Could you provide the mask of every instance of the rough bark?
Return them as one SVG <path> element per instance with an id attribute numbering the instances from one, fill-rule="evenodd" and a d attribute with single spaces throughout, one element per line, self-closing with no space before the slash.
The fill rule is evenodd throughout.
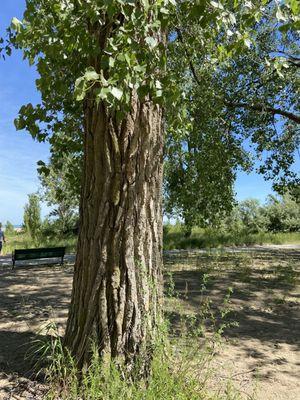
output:
<path id="1" fill-rule="evenodd" d="M 91 340 L 95 341 L 101 355 L 108 354 L 113 358 L 122 358 L 128 366 L 132 366 L 137 357 L 141 356 L 147 366 L 147 357 L 150 353 L 158 321 L 161 285 L 162 245 L 162 209 L 161 200 L 163 149 L 162 120 L 162 109 L 150 101 L 141 102 L 133 93 L 130 112 L 121 122 L 117 122 L 116 115 L 102 103 L 87 101 L 85 110 L 84 171 L 80 210 L 80 228 L 74 274 L 72 297 L 65 337 L 65 343 L 77 360 L 80 367 L 89 362 Z"/>

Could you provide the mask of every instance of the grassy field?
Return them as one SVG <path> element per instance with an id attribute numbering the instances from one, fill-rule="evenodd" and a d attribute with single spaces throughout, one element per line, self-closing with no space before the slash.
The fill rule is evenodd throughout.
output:
<path id="1" fill-rule="evenodd" d="M 229 233 L 219 232 L 215 230 L 208 229 L 194 228 L 190 237 L 186 238 L 180 226 L 173 226 L 167 225 L 164 229 L 164 250 L 183 249 L 215 248 L 229 246 L 244 246 L 271 244 L 300 244 L 300 232 L 287 233 L 260 233 L 256 234 L 238 233 Z M 7 235 L 7 241 L 3 247 L 3 255 L 11 254 L 13 250 L 21 248 L 53 247 L 60 246 L 66 246 L 68 253 L 74 253 L 76 249 L 77 238 L 75 236 L 62 238 L 49 237 L 41 238 L 34 240 L 26 233 L 15 233 Z"/>
<path id="2" fill-rule="evenodd" d="M 19 232 L 21 233 L 12 233 L 8 234 L 6 238 L 6 242 L 3 247 L 3 251 L 2 251 L 4 255 L 10 254 L 16 249 L 22 249 L 44 247 L 54 247 L 65 246 L 67 249 L 67 253 L 71 253 L 75 252 L 77 240 L 76 236 L 72 237 L 62 238 L 58 239 L 58 238 L 49 237 L 41 238 L 34 240 L 26 233 Z"/>
<path id="3" fill-rule="evenodd" d="M 257 244 L 257 245 L 270 244 L 300 244 L 300 232 L 287 232 L 277 233 L 265 232 L 254 234 L 250 234 L 246 232 L 242 232 L 232 233 L 209 229 L 194 228 L 190 237 L 188 238 L 185 237 L 180 225 L 174 226 L 168 225 L 164 227 L 164 250 L 181 249 L 214 248 L 228 246 L 242 246 L 244 245 L 249 246 Z"/>

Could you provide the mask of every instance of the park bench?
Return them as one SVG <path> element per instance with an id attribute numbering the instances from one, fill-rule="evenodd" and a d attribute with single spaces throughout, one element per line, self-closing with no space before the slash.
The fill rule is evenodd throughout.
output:
<path id="1" fill-rule="evenodd" d="M 53 248 L 46 248 L 24 249 L 17 249 L 13 252 L 12 257 L 13 269 L 15 266 L 16 261 L 22 261 L 35 259 L 56 258 L 60 258 L 61 260 L 61 265 L 63 265 L 64 258 L 65 252 L 65 247 L 57 247 Z"/>

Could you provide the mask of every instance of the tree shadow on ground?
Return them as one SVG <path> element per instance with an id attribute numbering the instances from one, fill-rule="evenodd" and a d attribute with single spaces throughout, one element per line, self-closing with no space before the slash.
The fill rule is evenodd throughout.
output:
<path id="1" fill-rule="evenodd" d="M 172 279 L 174 283 L 174 292 L 182 304 L 181 309 L 185 312 L 190 312 L 199 313 L 201 309 L 204 299 L 209 298 L 212 302 L 211 307 L 218 317 L 218 310 L 222 307 L 228 288 L 233 286 L 233 292 L 230 298 L 230 320 L 238 322 L 238 327 L 226 330 L 226 336 L 240 339 L 247 338 L 257 339 L 263 342 L 272 343 L 281 342 L 296 345 L 300 350 L 300 314 L 299 303 L 297 300 L 298 295 L 288 301 L 283 299 L 294 286 L 285 283 L 281 284 L 276 278 L 272 279 L 264 279 L 258 274 L 251 274 L 251 279 L 246 282 L 240 282 L 238 273 L 230 271 L 227 275 L 217 276 L 213 276 L 206 285 L 204 291 L 202 284 L 205 271 L 180 271 L 172 273 Z M 171 323 L 175 330 L 180 318 L 180 312 L 176 313 L 173 309 L 171 315 Z M 276 300 L 280 299 L 280 295 L 283 298 L 282 303 Z M 274 298 L 274 291 L 277 291 L 276 298 Z M 169 292 L 166 288 L 166 296 Z"/>
<path id="2" fill-rule="evenodd" d="M 172 279 L 176 298 L 182 305 L 181 309 L 185 313 L 199 314 L 204 301 L 209 297 L 212 301 L 211 310 L 216 313 L 218 319 L 228 287 L 233 286 L 233 293 L 230 298 L 232 311 L 228 314 L 228 318 L 239 323 L 239 327 L 226 329 L 224 337 L 235 345 L 240 358 L 249 357 L 261 365 L 273 363 L 281 367 L 283 373 L 291 374 L 294 372 L 285 370 L 286 360 L 284 356 L 277 356 L 273 351 L 279 346 L 289 345 L 292 350 L 300 351 L 299 285 L 297 285 L 300 252 L 292 252 L 290 258 L 287 252 L 276 254 L 262 252 L 248 257 L 224 254 L 218 255 L 198 254 L 189 258 L 188 253 L 166 256 L 165 263 L 166 271 L 172 271 Z M 24 265 L 12 270 L 8 267 L 0 268 L 0 372 L 11 377 L 16 374 L 27 378 L 32 372 L 32 365 L 26 357 L 32 341 L 40 338 L 39 328 L 50 320 L 56 322 L 61 330 L 65 326 L 70 299 L 73 271 L 72 266 L 40 265 L 28 266 Z M 170 277 L 167 273 L 165 277 L 166 309 L 166 315 L 170 321 L 172 333 L 179 334 L 179 322 L 181 315 L 171 302 L 169 286 Z M 293 263 L 294 268 L 288 270 L 285 266 Z M 262 348 L 254 347 L 258 340 Z M 264 371 L 266 375 L 272 375 L 272 371 Z M 252 263 L 252 259 L 260 265 Z M 168 301 L 171 305 L 168 309 Z"/>
<path id="3" fill-rule="evenodd" d="M 0 360 L 0 380 L 1 384 L 0 399 L 26 399 L 39 400 L 43 398 L 48 389 L 44 382 L 45 380 L 41 369 L 44 365 L 37 352 L 37 343 L 41 344 L 46 342 L 46 340 L 50 340 L 50 336 L 41 335 L 31 332 L 22 332 L 0 331 L 0 341 L 1 345 Z"/>
<path id="4" fill-rule="evenodd" d="M 5 383 L 0 390 L 8 392 L 12 390 L 12 385 L 19 386 L 21 379 L 32 379 L 34 361 L 30 359 L 33 343 L 37 340 L 45 339 L 46 327 L 52 320 L 56 324 L 60 333 L 63 331 L 67 316 L 71 293 L 73 266 L 59 266 L 55 265 L 31 266 L 19 266 L 14 270 L 7 268 L 0 269 L 0 379 Z"/>
<path id="5" fill-rule="evenodd" d="M 29 379 L 35 373 L 34 366 L 38 359 L 34 355 L 35 348 L 37 341 L 45 341 L 45 337 L 46 336 L 31 332 L 23 332 L 1 331 L 0 332 L 1 351 L 0 364 L 0 372 L 3 372 L 8 375 L 13 374 L 17 374 Z"/>
<path id="6" fill-rule="evenodd" d="M 286 252 L 278 258 L 268 252 L 251 255 L 249 258 L 220 256 L 204 257 L 197 255 L 191 261 L 186 257 L 179 256 L 179 263 L 174 256 L 165 263 L 166 271 L 165 281 L 166 309 L 165 314 L 169 321 L 172 335 L 179 336 L 182 330 L 182 325 L 187 324 L 186 331 L 190 334 L 190 320 L 197 324 L 203 324 L 208 333 L 219 328 L 222 323 L 228 324 L 223 335 L 228 351 L 227 360 L 232 359 L 234 364 L 251 371 L 254 379 L 259 370 L 259 378 L 266 380 L 278 379 L 278 373 L 288 376 L 288 379 L 296 379 L 300 365 L 296 363 L 297 355 L 300 350 L 300 298 L 299 285 L 300 253 L 291 252 L 291 258 Z M 221 315 L 229 286 L 234 289 L 226 306 L 231 310 L 222 321 Z M 203 312 L 209 299 L 211 303 L 205 317 Z M 237 322 L 238 326 L 232 326 L 232 322 Z M 245 365 L 237 364 L 244 360 Z M 193 320 L 189 317 L 194 314 Z"/>

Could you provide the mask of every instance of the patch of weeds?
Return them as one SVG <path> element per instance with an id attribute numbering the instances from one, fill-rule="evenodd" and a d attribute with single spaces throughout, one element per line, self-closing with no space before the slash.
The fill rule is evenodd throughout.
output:
<path id="1" fill-rule="evenodd" d="M 50 322 L 38 331 L 40 338 L 32 341 L 31 343 L 31 347 L 26 357 L 33 363 L 33 368 L 36 372 L 36 377 L 41 376 L 49 386 L 49 390 L 44 400 L 64 399 L 68 397 L 58 397 L 67 390 L 70 395 L 69 399 L 77 399 L 77 385 L 75 384 L 77 379 L 77 372 L 75 362 L 67 349 L 63 347 L 61 338 L 59 335 L 57 326 L 54 322 Z"/>
<path id="2" fill-rule="evenodd" d="M 47 355 L 49 363 L 44 370 L 51 388 L 44 399 L 51 400 L 170 400 L 178 399 L 183 400 L 223 400 L 238 399 L 233 396 L 233 390 L 227 395 L 221 396 L 211 393 L 206 386 L 212 372 L 207 366 L 211 358 L 212 350 L 209 346 L 202 347 L 200 352 L 195 353 L 195 346 L 190 346 L 191 341 L 185 342 L 184 347 L 177 341 L 175 345 L 168 341 L 165 336 L 157 341 L 151 365 L 151 376 L 145 381 L 128 375 L 125 367 L 121 363 L 105 362 L 100 356 L 95 344 L 90 345 L 92 355 L 90 364 L 79 373 L 76 369 L 74 361 L 68 352 L 63 348 L 60 338 L 56 335 L 50 343 L 38 347 L 43 356 Z"/>
<path id="3" fill-rule="evenodd" d="M 297 283 L 299 278 L 299 274 L 294 265 L 292 262 L 287 263 L 289 264 L 283 265 L 278 265 L 275 270 L 275 272 L 277 279 L 278 283 L 281 283 L 285 285 L 291 286 L 295 286 Z"/>
<path id="4" fill-rule="evenodd" d="M 208 250 L 208 252 L 205 256 L 197 257 L 196 262 L 196 268 L 205 270 L 206 271 L 204 272 L 209 274 L 215 271 L 219 271 L 221 268 L 221 263 L 222 255 L 220 252 Z"/>
<path id="5" fill-rule="evenodd" d="M 175 297 L 175 282 L 173 277 L 173 273 L 171 271 L 167 271 L 165 275 L 164 293 L 166 297 L 171 298 L 171 297 Z"/>
<path id="6" fill-rule="evenodd" d="M 221 342 L 221 338 L 225 330 L 231 327 L 237 326 L 237 322 L 231 320 L 230 316 L 232 312 L 231 303 L 231 297 L 234 290 L 230 287 L 228 288 L 220 307 L 215 307 L 211 299 L 207 296 L 208 288 L 211 284 L 212 275 L 207 274 L 203 274 L 202 280 L 200 284 L 200 297 L 199 301 L 200 307 L 199 311 L 195 313 L 187 313 L 183 306 L 183 303 L 178 303 L 177 312 L 179 319 L 180 328 L 179 331 L 181 337 L 187 338 L 191 337 L 192 339 L 210 337 L 210 341 L 215 345 Z M 179 294 L 175 292 L 174 296 L 178 298 Z"/>
<path id="7" fill-rule="evenodd" d="M 286 295 L 283 294 L 283 295 L 278 296 L 273 298 L 273 302 L 277 305 L 281 305 L 286 304 L 287 300 L 286 302 Z"/>
<path id="8" fill-rule="evenodd" d="M 249 254 L 247 254 L 243 253 L 235 257 L 233 257 L 234 269 L 236 273 L 238 280 L 242 282 L 247 283 L 251 281 L 251 275 L 253 268 L 253 260 Z"/>
<path id="9" fill-rule="evenodd" d="M 50 387 L 45 400 L 178 400 L 229 400 L 238 399 L 238 393 L 230 382 L 225 382 L 225 387 L 221 391 L 212 389 L 210 383 L 214 378 L 214 370 L 211 364 L 222 343 L 222 337 L 224 330 L 233 325 L 229 320 L 232 289 L 229 288 L 221 306 L 218 310 L 214 309 L 211 301 L 206 295 L 207 289 L 210 279 L 209 274 L 204 274 L 200 284 L 201 296 L 201 308 L 198 313 L 194 314 L 183 315 L 183 309 L 177 310 L 181 315 L 181 335 L 170 340 L 166 324 L 162 324 L 160 331 L 155 344 L 151 367 L 151 374 L 146 381 L 137 376 L 128 375 L 128 371 L 121 361 L 116 362 L 101 358 L 95 343 L 91 343 L 91 361 L 80 373 L 76 368 L 76 364 L 69 352 L 63 346 L 56 327 L 53 323 L 46 326 L 46 337 L 34 342 L 34 354 L 38 359 L 36 366 L 45 377 Z M 173 276 L 169 273 L 168 278 L 169 286 L 167 295 L 177 298 Z"/>

